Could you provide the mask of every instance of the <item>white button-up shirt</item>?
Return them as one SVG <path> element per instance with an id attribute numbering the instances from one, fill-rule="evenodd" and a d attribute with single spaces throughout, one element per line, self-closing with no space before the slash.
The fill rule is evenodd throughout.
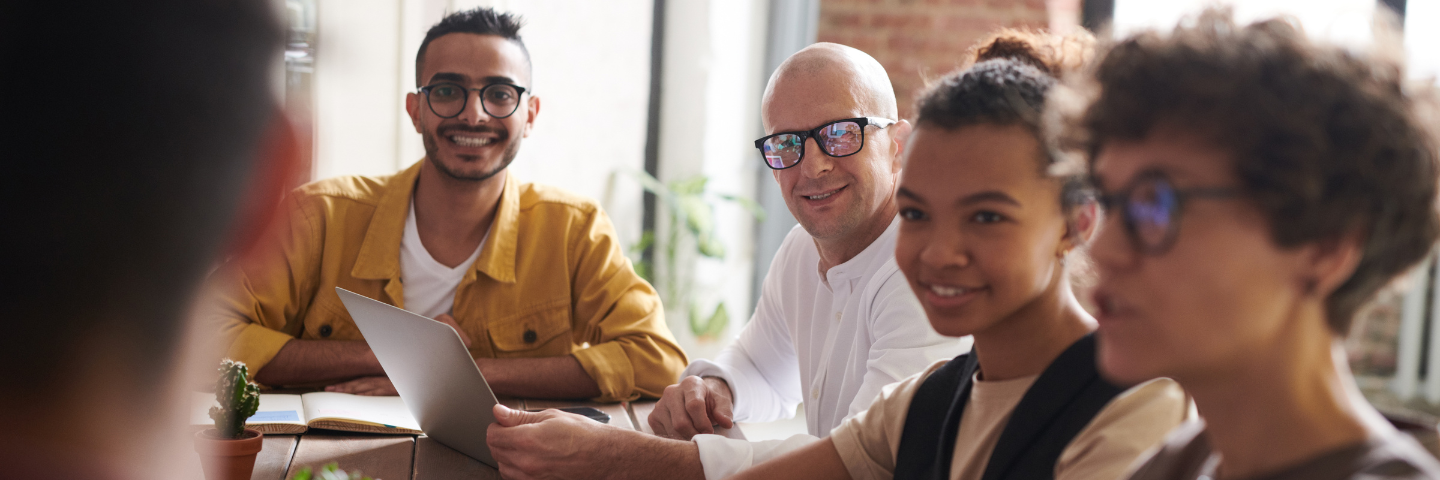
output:
<path id="1" fill-rule="evenodd" d="M 797 405 L 804 402 L 808 432 L 812 438 L 825 436 L 845 418 L 868 408 L 883 387 L 924 370 L 930 363 L 967 352 L 971 340 L 942 337 L 934 331 L 894 259 L 898 219 L 875 241 L 852 259 L 828 270 L 822 280 L 819 271 L 819 252 L 812 237 L 798 225 L 786 237 L 767 272 L 755 313 L 735 343 L 723 350 L 715 360 L 696 360 L 681 375 L 716 376 L 727 380 L 734 394 L 734 420 L 748 422 L 765 422 L 793 416 Z M 726 476 L 779 453 L 771 451 L 780 441 L 752 443 L 710 435 L 695 436 L 708 479 Z M 784 441 L 795 446 L 806 443 L 803 438 Z"/>

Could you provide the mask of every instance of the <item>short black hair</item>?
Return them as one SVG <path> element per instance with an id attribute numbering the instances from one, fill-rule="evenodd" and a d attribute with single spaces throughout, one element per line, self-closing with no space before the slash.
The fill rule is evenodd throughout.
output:
<path id="1" fill-rule="evenodd" d="M 266 129 L 274 125 L 278 100 L 272 85 L 284 37 L 268 2 L 252 0 L 146 0 L 134 2 L 6 2 L 0 9 L 0 64 L 18 68 L 0 79 L 0 110 L 12 116 L 0 133 L 0 150 L 7 160 L 0 181 L 0 223 L 6 230 L 0 241 L 0 272 L 10 279 L 0 293 L 7 321 L 0 339 L 0 392 L 36 399 L 59 393 L 78 371 L 95 361 L 83 340 L 121 346 L 108 360 L 140 387 L 165 379 L 179 350 L 187 306 L 229 236 Z"/>
<path id="2" fill-rule="evenodd" d="M 999 58 L 980 62 L 968 69 L 946 76 L 926 90 L 917 103 L 917 125 L 933 125 L 949 130 L 972 124 L 1021 125 L 1036 133 L 1038 140 L 1046 94 L 1056 81 L 1053 77 L 1021 58 Z"/>
<path id="3" fill-rule="evenodd" d="M 930 86 L 917 102 L 916 127 L 936 127 L 949 131 L 972 125 L 1018 126 L 1031 133 L 1039 146 L 1041 157 L 1037 163 L 1039 175 L 1057 179 L 1061 185 L 1060 205 L 1067 210 L 1094 200 L 1082 171 L 1054 168 L 1061 160 L 1048 145 L 1042 128 L 1047 96 L 1058 80 L 1041 67 L 1042 61 L 1033 55 L 1012 53 L 981 61 L 967 69 L 949 74 Z"/>
<path id="4" fill-rule="evenodd" d="M 520 47 L 529 65 L 530 55 L 519 33 L 524 23 L 523 18 L 516 14 L 498 12 L 490 7 L 478 7 L 473 9 L 451 13 L 429 29 L 418 50 L 416 57 L 416 86 L 421 86 L 423 81 L 420 77 L 423 67 L 424 56 L 430 43 L 436 39 L 445 35 L 455 33 L 465 33 L 498 36 L 513 42 Z M 533 65 L 530 65 L 530 73 L 533 78 Z"/>

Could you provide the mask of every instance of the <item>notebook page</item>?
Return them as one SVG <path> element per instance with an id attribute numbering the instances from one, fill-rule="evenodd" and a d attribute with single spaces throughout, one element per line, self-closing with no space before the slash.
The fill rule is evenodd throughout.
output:
<path id="1" fill-rule="evenodd" d="M 338 420 L 343 422 L 386 427 L 395 427 L 412 430 L 421 430 L 419 425 L 399 396 L 362 396 L 350 394 L 330 392 L 314 392 L 302 395 L 304 402 L 304 417 L 310 422 L 329 420 Z"/>

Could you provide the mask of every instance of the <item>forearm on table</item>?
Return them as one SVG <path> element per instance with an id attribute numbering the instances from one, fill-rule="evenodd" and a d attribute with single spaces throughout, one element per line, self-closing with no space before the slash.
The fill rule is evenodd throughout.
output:
<path id="1" fill-rule="evenodd" d="M 476 359 L 477 364 L 493 392 L 497 395 L 528 398 L 593 398 L 602 394 L 595 380 L 588 375 L 579 362 L 572 355 L 554 357 L 490 359 Z"/>
<path id="2" fill-rule="evenodd" d="M 617 451 L 619 457 L 617 461 L 621 467 L 612 471 L 620 475 L 615 478 L 640 479 L 649 479 L 704 480 L 705 476 L 698 449 L 694 442 L 664 438 L 637 432 L 626 432 L 636 439 L 634 443 L 635 449 L 627 451 Z"/>
<path id="3" fill-rule="evenodd" d="M 254 381 L 267 385 L 292 385 L 342 380 L 365 376 L 384 375 L 383 368 L 364 341 L 318 340 L 300 340 L 296 339 L 285 343 L 271 361 L 263 366 L 254 376 Z"/>

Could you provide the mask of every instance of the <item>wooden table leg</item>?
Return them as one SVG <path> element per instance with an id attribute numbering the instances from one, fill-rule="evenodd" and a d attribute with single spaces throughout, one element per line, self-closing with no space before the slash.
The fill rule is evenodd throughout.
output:
<path id="1" fill-rule="evenodd" d="M 275 480 L 285 478 L 299 440 L 298 435 L 274 434 L 266 434 L 263 439 L 263 450 L 258 454 L 252 475 L 252 480 Z"/>

